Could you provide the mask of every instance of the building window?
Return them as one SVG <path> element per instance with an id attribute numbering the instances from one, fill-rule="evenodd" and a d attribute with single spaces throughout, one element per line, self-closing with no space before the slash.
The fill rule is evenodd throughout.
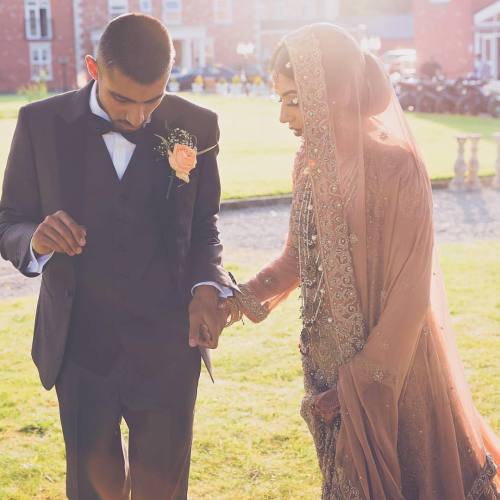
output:
<path id="1" fill-rule="evenodd" d="M 163 0 L 163 20 L 166 25 L 177 25 L 182 23 L 182 0 Z"/>
<path id="2" fill-rule="evenodd" d="M 339 17 L 340 5 L 340 0 L 323 0 L 323 4 L 322 15 L 325 18 L 323 19 L 331 21 Z"/>
<path id="3" fill-rule="evenodd" d="M 214 17 L 215 23 L 222 24 L 228 24 L 232 23 L 233 19 L 233 11 L 232 0 L 214 0 Z"/>
<path id="4" fill-rule="evenodd" d="M 29 45 L 30 53 L 31 81 L 50 81 L 53 79 L 52 62 L 51 44 L 39 42 L 40 43 L 32 43 Z"/>
<path id="5" fill-rule="evenodd" d="M 272 6 L 271 18 L 275 20 L 283 20 L 289 18 L 287 10 L 286 1 L 284 0 L 275 0 Z"/>
<path id="6" fill-rule="evenodd" d="M 109 19 L 113 19 L 123 14 L 128 12 L 128 0 L 108 0 L 108 15 Z"/>
<path id="7" fill-rule="evenodd" d="M 28 40 L 35 40 L 52 39 L 52 23 L 50 5 L 50 0 L 25 0 L 25 20 L 26 36 Z"/>
<path id="8" fill-rule="evenodd" d="M 317 16 L 317 7 L 316 3 L 311 2 L 308 0 L 306 0 L 302 2 L 302 14 L 301 18 L 303 19 L 310 20 L 315 19 Z"/>
<path id="9" fill-rule="evenodd" d="M 148 13 L 152 13 L 152 0 L 140 0 L 139 4 L 139 8 L 141 12 Z"/>

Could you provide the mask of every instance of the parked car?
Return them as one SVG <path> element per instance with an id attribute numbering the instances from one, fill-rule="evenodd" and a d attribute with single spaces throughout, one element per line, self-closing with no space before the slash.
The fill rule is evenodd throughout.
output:
<path id="1" fill-rule="evenodd" d="M 456 113 L 457 99 L 459 99 L 462 94 L 462 86 L 455 80 L 449 80 L 443 79 L 436 88 L 436 96 L 435 111 L 439 113 Z"/>
<path id="2" fill-rule="evenodd" d="M 417 58 L 415 49 L 396 49 L 387 51 L 381 56 L 386 70 L 389 74 L 398 73 L 405 77 L 411 76 L 416 74 L 416 68 Z"/>
<path id="3" fill-rule="evenodd" d="M 482 88 L 487 98 L 487 112 L 492 116 L 498 118 L 500 117 L 500 81 L 496 80 L 491 80 Z"/>
<path id="4" fill-rule="evenodd" d="M 395 89 L 399 99 L 399 101 L 403 110 L 412 111 L 416 110 L 417 99 L 419 94 L 420 88 L 419 89 L 420 84 L 419 80 L 415 78 L 410 78 L 401 80 L 396 84 Z"/>
<path id="5" fill-rule="evenodd" d="M 480 113 L 484 113 L 488 112 L 488 97 L 483 89 L 485 82 L 477 80 L 463 80 L 463 94 L 457 103 L 457 109 L 458 113 L 463 114 L 477 115 Z"/>
<path id="6" fill-rule="evenodd" d="M 420 82 L 419 88 L 419 92 L 417 97 L 416 106 L 416 110 L 420 112 L 431 113 L 436 111 L 436 107 L 438 99 L 436 82 L 434 82 L 431 80 L 425 80 Z"/>
<path id="7" fill-rule="evenodd" d="M 179 83 L 181 91 L 185 90 L 189 91 L 196 77 L 201 76 L 205 80 L 210 79 L 214 80 L 214 83 L 222 79 L 230 81 L 236 73 L 235 71 L 225 66 L 213 65 L 197 68 L 185 74 L 178 77 L 177 80 Z"/>
<path id="8" fill-rule="evenodd" d="M 175 66 L 171 69 L 170 79 L 174 79 L 177 80 L 184 74 L 179 67 Z"/>
<path id="9" fill-rule="evenodd" d="M 261 80 L 265 82 L 268 80 L 269 76 L 268 72 L 264 71 L 261 65 L 246 65 L 244 68 L 244 73 L 246 77 L 248 82 L 253 82 L 255 78 L 260 77 Z"/>
<path id="10" fill-rule="evenodd" d="M 469 76 L 452 80 L 442 78 L 426 79 L 413 78 L 401 79 L 391 79 L 403 110 L 411 111 L 468 114 L 475 115 L 483 113 L 487 113 L 495 117 L 500 117 L 500 81 L 494 81 L 486 82 L 472 79 Z"/>

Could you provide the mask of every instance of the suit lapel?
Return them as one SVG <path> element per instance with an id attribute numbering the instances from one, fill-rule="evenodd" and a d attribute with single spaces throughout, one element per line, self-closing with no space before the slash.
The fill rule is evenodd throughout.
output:
<path id="1" fill-rule="evenodd" d="M 155 112 L 152 117 L 151 126 L 151 141 L 150 146 L 153 158 L 153 169 L 156 189 L 155 190 L 159 209 L 162 215 L 162 220 L 168 221 L 165 217 L 168 212 L 169 216 L 175 206 L 174 196 L 175 197 L 174 189 L 172 189 L 167 199 L 168 186 L 169 186 L 171 170 L 167 158 L 160 158 L 155 149 L 159 144 L 160 140 L 156 135 L 165 137 L 168 131 L 166 121 L 161 119 Z"/>
<path id="2" fill-rule="evenodd" d="M 64 209 L 78 222 L 81 214 L 84 174 L 85 150 L 87 135 L 87 119 L 90 112 L 89 103 L 91 83 L 84 88 L 74 94 L 73 99 L 60 115 L 56 117 L 56 143 L 59 175 L 61 183 Z"/>
<path id="3" fill-rule="evenodd" d="M 159 194 L 160 204 L 159 203 L 160 216 L 163 224 L 165 239 L 169 253 L 169 258 L 176 263 L 175 272 L 178 288 L 182 290 L 182 282 L 185 271 L 182 267 L 184 259 L 188 250 L 190 239 L 190 222 L 185 218 L 191 218 L 192 213 L 187 206 L 190 200 L 188 187 L 174 177 L 172 186 L 167 200 L 168 187 L 172 172 L 166 158 L 156 162 L 157 167 L 158 183 L 161 190 Z M 164 137 L 171 130 L 177 127 L 182 128 L 182 118 L 179 114 L 174 102 L 169 101 L 168 95 L 153 115 L 151 125 L 153 133 Z M 159 139 L 153 136 L 157 145 Z"/>
<path id="4" fill-rule="evenodd" d="M 171 101 L 167 95 L 162 103 L 152 116 L 152 125 L 153 134 L 157 134 L 165 137 L 169 130 L 177 128 L 185 128 L 182 123 L 183 117 L 179 112 L 175 101 Z M 186 204 L 189 204 L 191 191 L 190 186 L 185 184 L 174 176 L 174 180 L 166 206 L 168 211 L 176 220 L 178 228 L 181 232 L 185 224 L 182 218 L 189 212 L 186 208 Z M 162 177 L 162 182 L 166 193 L 170 179 L 171 170 L 167 159 L 157 162 L 160 168 L 160 174 Z"/>

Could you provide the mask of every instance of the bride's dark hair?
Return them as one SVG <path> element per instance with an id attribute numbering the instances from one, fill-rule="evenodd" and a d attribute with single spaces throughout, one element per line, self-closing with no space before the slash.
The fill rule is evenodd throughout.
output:
<path id="1" fill-rule="evenodd" d="M 330 96 L 336 96 L 343 88 L 359 88 L 358 95 L 353 94 L 347 107 L 356 107 L 363 116 L 372 116 L 384 111 L 390 100 L 392 90 L 388 76 L 378 58 L 370 53 L 363 52 L 354 38 L 345 30 L 330 24 L 323 23 L 314 25 L 313 29 L 321 49 L 327 89 Z M 281 42 L 278 46 L 273 56 L 271 66 L 273 72 L 283 75 L 294 80 L 293 67 L 285 43 Z M 353 86 L 353 82 L 359 82 L 359 84 Z"/>

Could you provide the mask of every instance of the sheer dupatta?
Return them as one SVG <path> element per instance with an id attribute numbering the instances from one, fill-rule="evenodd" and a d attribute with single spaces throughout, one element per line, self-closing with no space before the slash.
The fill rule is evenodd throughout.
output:
<path id="1" fill-rule="evenodd" d="M 379 64 L 372 56 L 354 53 L 341 70 L 347 75 L 348 94 L 332 101 L 324 69 L 327 49 L 338 50 L 346 36 L 336 28 L 316 26 L 299 30 L 285 40 L 293 67 L 305 124 L 305 168 L 309 170 L 313 193 L 315 217 L 329 305 L 334 324 L 353 338 L 364 338 L 364 346 L 357 352 L 352 348 L 339 370 L 337 387 L 343 421 L 336 444 L 335 473 L 340 487 L 366 498 L 404 498 L 398 449 L 399 407 L 423 336 L 429 336 L 428 344 L 438 355 L 440 368 L 429 390 L 437 406 L 438 422 L 443 440 L 433 452 L 439 454 L 451 477 L 446 492 L 448 498 L 460 498 L 482 487 L 482 473 L 494 474 L 488 454 L 498 457 L 498 443 L 473 406 L 449 322 L 442 278 L 433 255 L 432 194 L 428 177 L 414 141 L 388 79 L 386 91 L 372 87 L 373 64 Z M 462 478 L 463 466 L 457 435 L 459 429 L 466 434 L 467 450 L 485 468 Z M 375 233 L 367 227 L 377 219 L 366 207 L 372 189 L 382 200 L 383 222 Z M 365 146 L 369 135 L 394 145 L 390 160 Z M 377 231 L 383 256 L 380 260 L 369 253 Z M 376 275 L 381 275 L 382 290 L 374 290 L 369 286 Z M 418 432 L 432 432 L 421 423 Z"/>
<path id="2" fill-rule="evenodd" d="M 334 469 L 330 473 L 342 498 L 403 499 L 404 481 L 401 465 L 402 418 L 409 404 L 407 394 L 419 384 L 418 375 L 425 372 L 425 399 L 434 417 L 433 422 L 418 421 L 414 432 L 438 436 L 430 457 L 423 452 L 419 460 L 440 463 L 440 469 L 449 479 L 435 478 L 435 486 L 449 498 L 493 498 L 492 482 L 496 472 L 494 461 L 500 460 L 498 440 L 478 414 L 471 399 L 449 320 L 443 281 L 434 252 L 432 216 L 432 191 L 426 171 L 388 78 L 382 86 L 373 87 L 370 75 L 380 70 L 378 61 L 372 56 L 363 54 L 345 31 L 330 25 L 315 25 L 300 29 L 285 38 L 298 90 L 300 104 L 305 123 L 303 147 L 295 162 L 294 203 L 298 203 L 301 187 L 310 182 L 327 305 L 332 321 L 331 333 L 345 344 L 336 383 L 341 410 L 341 426 L 336 439 Z M 271 308 L 278 304 L 303 277 L 297 221 L 292 220 L 288 244 L 282 256 L 246 285 L 260 302 L 269 301 Z M 345 80 L 341 94 L 333 96 L 325 70 L 330 51 L 338 51 L 351 51 L 336 75 Z M 374 144 L 391 151 L 391 155 L 382 155 Z M 368 204 L 371 195 L 377 197 L 377 204 Z"/>

